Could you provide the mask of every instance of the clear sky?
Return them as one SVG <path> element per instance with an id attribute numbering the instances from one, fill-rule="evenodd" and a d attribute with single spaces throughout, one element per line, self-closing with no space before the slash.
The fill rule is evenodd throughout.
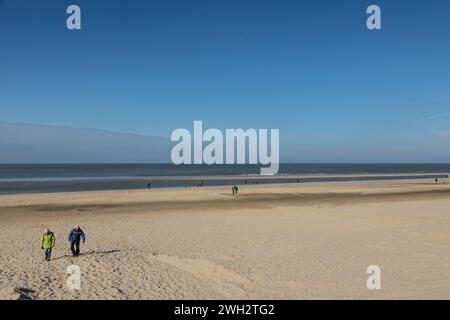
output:
<path id="1" fill-rule="evenodd" d="M 148 0 L 144 1 L 58 0 L 50 1 L 0 0 L 0 121 L 91 128 L 168 137 L 175 128 L 192 128 L 193 120 L 203 120 L 206 127 L 229 128 L 279 128 L 285 160 L 305 162 L 450 162 L 450 0 L 421 0 L 369 1 L 353 0 L 314 1 L 260 0 Z M 66 30 L 66 7 L 77 3 L 82 9 L 82 31 Z M 371 4 L 380 5 L 382 12 L 382 30 L 372 32 L 366 28 L 366 8 Z"/>

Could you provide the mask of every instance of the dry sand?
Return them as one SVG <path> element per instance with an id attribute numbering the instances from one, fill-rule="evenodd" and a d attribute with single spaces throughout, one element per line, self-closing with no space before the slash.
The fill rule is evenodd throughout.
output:
<path id="1" fill-rule="evenodd" d="M 312 183 L 296 185 L 265 185 L 241 187 L 238 196 L 232 197 L 229 187 L 71 193 L 0 196 L 0 299 L 233 299 L 450 299 L 450 184 L 437 184 L 423 180 L 395 181 Z M 77 258 L 71 258 L 66 235 L 75 224 L 80 224 L 87 235 L 87 242 L 82 247 L 83 254 Z M 57 239 L 52 262 L 45 262 L 40 247 L 40 236 L 46 226 L 54 231 Z M 66 285 L 66 268 L 72 264 L 79 265 L 82 273 L 80 290 L 69 290 Z M 370 264 L 381 267 L 381 290 L 368 290 L 366 269 Z"/>

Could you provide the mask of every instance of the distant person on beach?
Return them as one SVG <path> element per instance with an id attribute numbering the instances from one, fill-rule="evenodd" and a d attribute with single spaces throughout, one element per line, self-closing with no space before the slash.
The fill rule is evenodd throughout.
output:
<path id="1" fill-rule="evenodd" d="M 69 234 L 68 239 L 71 244 L 70 248 L 74 257 L 79 256 L 80 252 L 80 243 L 81 239 L 85 244 L 85 234 L 78 224 Z"/>
<path id="2" fill-rule="evenodd" d="M 435 178 L 435 183 L 438 183 L 438 178 Z"/>
<path id="3" fill-rule="evenodd" d="M 44 250 L 45 258 L 46 261 L 50 261 L 51 257 L 52 250 L 55 245 L 55 238 L 54 233 L 49 230 L 50 229 L 45 229 L 43 236 L 42 234 L 41 243 L 41 249 Z"/>
<path id="4" fill-rule="evenodd" d="M 238 189 L 237 185 L 233 185 L 235 186 L 232 186 L 232 194 L 234 195 L 238 193 Z"/>

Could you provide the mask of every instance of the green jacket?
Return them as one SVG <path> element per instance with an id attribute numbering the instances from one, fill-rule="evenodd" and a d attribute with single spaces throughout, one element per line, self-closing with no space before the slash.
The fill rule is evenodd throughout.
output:
<path id="1" fill-rule="evenodd" d="M 55 246 L 55 237 L 53 233 L 51 231 L 50 233 L 42 235 L 41 243 L 41 247 L 45 249 L 52 248 Z"/>

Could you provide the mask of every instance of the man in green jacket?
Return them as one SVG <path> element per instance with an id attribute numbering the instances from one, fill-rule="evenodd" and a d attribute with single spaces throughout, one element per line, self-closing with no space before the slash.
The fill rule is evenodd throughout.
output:
<path id="1" fill-rule="evenodd" d="M 48 229 L 46 229 L 41 239 L 41 247 L 43 251 L 44 249 L 45 259 L 46 261 L 50 261 L 51 253 L 52 253 L 52 249 L 55 245 L 55 237 L 53 233 Z"/>

